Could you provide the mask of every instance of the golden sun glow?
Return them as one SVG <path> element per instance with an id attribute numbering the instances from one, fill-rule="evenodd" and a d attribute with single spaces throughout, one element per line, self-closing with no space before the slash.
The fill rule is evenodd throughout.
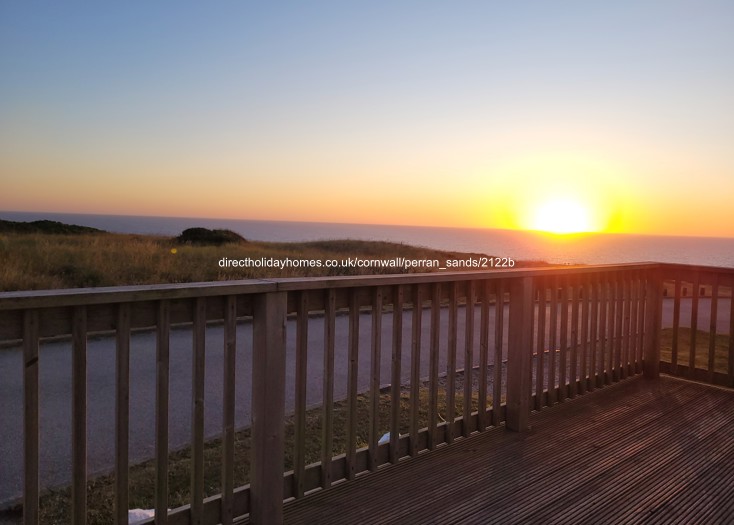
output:
<path id="1" fill-rule="evenodd" d="M 557 234 L 566 234 L 596 231 L 592 223 L 591 216 L 588 209 L 575 200 L 566 198 L 557 198 L 540 204 L 535 211 L 532 221 L 532 229 Z"/>

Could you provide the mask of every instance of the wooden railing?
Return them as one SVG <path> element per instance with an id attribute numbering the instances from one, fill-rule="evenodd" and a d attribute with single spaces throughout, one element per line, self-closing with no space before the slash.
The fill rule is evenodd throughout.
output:
<path id="1" fill-rule="evenodd" d="M 73 524 L 87 522 L 87 345 L 90 334 L 115 334 L 115 523 L 127 523 L 130 419 L 130 378 L 131 333 L 154 330 L 156 335 L 155 446 L 155 523 L 229 523 L 248 512 L 252 523 L 280 523 L 284 501 L 379 468 L 502 423 L 515 432 L 527 429 L 530 412 L 637 374 L 656 377 L 658 370 L 731 385 L 734 354 L 730 341 L 726 371 L 720 371 L 710 354 L 703 373 L 696 364 L 695 334 L 686 365 L 681 363 L 680 339 L 673 335 L 672 361 L 660 363 L 664 280 L 673 280 L 676 320 L 680 319 L 681 282 L 712 286 L 714 297 L 726 286 L 730 297 L 734 271 L 651 264 L 368 277 L 284 279 L 0 294 L 0 343 L 17 340 L 23 349 L 24 459 L 23 513 L 26 524 L 39 522 L 39 365 L 45 359 L 38 343 L 46 337 L 71 336 L 72 415 L 71 510 Z M 218 496 L 206 497 L 204 486 L 205 358 L 211 347 L 207 335 L 214 323 L 223 330 L 221 465 Z M 190 503 L 169 511 L 169 412 L 172 403 L 187 403 L 191 411 Z M 235 420 L 237 348 L 243 345 L 252 351 L 250 484 L 235 488 Z M 189 350 L 192 356 L 191 399 L 169 399 L 171 361 Z M 171 328 L 179 326 L 191 331 L 191 348 L 171 348 Z M 316 441 L 319 461 L 309 464 L 309 443 Z M 336 406 L 346 415 L 344 425 L 335 425 Z M 315 431 L 308 421 L 318 419 L 318 440 L 307 439 Z M 284 473 L 286 452 L 293 455 L 292 469 Z M 293 435 L 292 450 L 286 450 L 286 426 Z M 251 326 L 243 341 L 237 324 Z M 694 332 L 698 297 L 694 292 Z M 316 392 L 321 403 L 307 401 Z"/>
<path id="2" fill-rule="evenodd" d="M 669 325 L 662 350 L 661 372 L 712 384 L 734 387 L 734 269 L 727 269 L 682 265 L 664 265 L 661 270 L 661 278 L 664 282 L 664 294 L 669 305 Z"/>

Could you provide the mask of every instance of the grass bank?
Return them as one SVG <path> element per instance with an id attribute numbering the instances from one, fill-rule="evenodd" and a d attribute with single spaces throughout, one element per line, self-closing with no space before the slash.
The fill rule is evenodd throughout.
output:
<path id="1" fill-rule="evenodd" d="M 296 243 L 242 242 L 211 246 L 179 243 L 175 237 L 121 234 L 99 232 L 78 234 L 18 233 L 0 233 L 0 291 L 9 291 L 170 283 L 180 283 L 259 278 L 409 273 L 438 271 L 437 268 L 387 268 L 325 267 L 325 260 L 362 259 L 388 259 L 437 260 L 476 258 L 487 255 L 442 251 L 396 243 L 352 240 L 334 240 Z M 223 258 L 236 260 L 261 259 L 322 261 L 320 267 L 301 266 L 297 268 L 241 267 L 220 268 L 219 261 Z M 536 266 L 544 263 L 518 262 L 517 266 Z"/>
<path id="2" fill-rule="evenodd" d="M 717 334 L 714 341 L 714 370 L 721 373 L 728 374 L 730 336 Z M 697 330 L 696 335 L 695 368 L 708 369 L 710 343 L 711 339 L 708 331 Z M 678 364 L 688 366 L 690 355 L 692 329 L 680 327 L 678 333 Z M 661 330 L 661 361 L 672 363 L 672 345 L 674 333 L 672 327 Z"/>

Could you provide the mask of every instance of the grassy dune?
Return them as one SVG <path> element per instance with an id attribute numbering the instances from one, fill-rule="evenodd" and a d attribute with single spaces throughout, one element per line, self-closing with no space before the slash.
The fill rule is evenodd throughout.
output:
<path id="1" fill-rule="evenodd" d="M 402 273 L 433 271 L 429 269 L 364 268 L 221 268 L 217 262 L 222 258 L 236 259 L 285 258 L 318 260 L 351 258 L 374 259 L 389 259 L 400 257 L 411 259 L 437 259 L 442 262 L 449 258 L 464 258 L 481 255 L 440 251 L 395 243 L 348 240 L 321 241 L 298 243 L 243 242 L 212 246 L 181 244 L 172 237 L 103 233 L 64 234 L 23 233 L 0 233 L 0 291 L 24 290 L 213 281 L 254 278 Z M 524 263 L 537 265 L 542 263 Z"/>

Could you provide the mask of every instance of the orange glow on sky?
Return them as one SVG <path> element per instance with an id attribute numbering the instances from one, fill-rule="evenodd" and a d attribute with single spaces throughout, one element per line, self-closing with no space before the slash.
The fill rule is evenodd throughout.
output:
<path id="1" fill-rule="evenodd" d="M 580 3 L 572 9 L 538 2 L 530 8 L 508 3 L 442 4 L 423 9 L 375 4 L 321 6 L 305 2 L 282 8 L 265 3 L 234 3 L 216 8 L 198 2 L 179 7 L 173 19 L 168 9 L 127 3 L 39 9 L 15 2 L 3 7 L 0 82 L 0 210 L 546 230 L 734 237 L 734 157 L 731 153 L 734 69 L 726 66 L 734 55 L 733 6 L 725 3 L 695 10 L 657 0 L 632 7 L 616 3 Z"/>

